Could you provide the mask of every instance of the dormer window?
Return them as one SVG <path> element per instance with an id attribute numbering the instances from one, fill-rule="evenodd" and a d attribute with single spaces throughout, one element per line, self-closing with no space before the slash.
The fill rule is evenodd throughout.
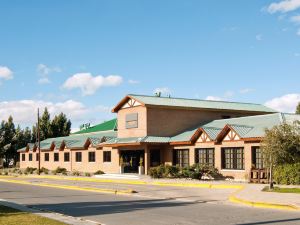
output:
<path id="1" fill-rule="evenodd" d="M 138 126 L 138 113 L 130 113 L 132 114 L 127 114 L 126 117 L 126 129 L 137 128 Z"/>

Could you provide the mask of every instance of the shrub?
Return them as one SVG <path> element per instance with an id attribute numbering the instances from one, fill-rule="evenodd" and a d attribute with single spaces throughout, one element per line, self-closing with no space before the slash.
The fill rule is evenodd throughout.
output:
<path id="1" fill-rule="evenodd" d="M 67 171 L 66 168 L 57 167 L 53 172 L 57 174 L 58 173 L 66 174 Z"/>
<path id="2" fill-rule="evenodd" d="M 99 170 L 95 172 L 94 175 L 99 175 L 106 174 L 101 170 Z"/>
<path id="3" fill-rule="evenodd" d="M 85 174 L 85 176 L 90 177 L 92 175 L 88 172 L 85 172 L 84 176 Z"/>
<path id="4" fill-rule="evenodd" d="M 150 168 L 149 175 L 153 178 L 185 178 L 196 179 L 200 180 L 204 174 L 206 176 L 210 179 L 219 179 L 224 177 L 218 172 L 219 171 L 215 168 L 206 166 L 200 166 L 199 164 L 195 164 L 195 165 L 182 168 L 178 167 L 179 166 L 162 165 L 155 167 Z"/>
<path id="5" fill-rule="evenodd" d="M 75 171 L 72 172 L 72 175 L 75 176 L 80 176 L 80 172 L 75 170 Z"/>
<path id="6" fill-rule="evenodd" d="M 29 167 L 27 167 L 24 172 L 25 175 L 29 174 L 33 174 L 34 171 L 38 169 L 37 168 Z"/>
<path id="7" fill-rule="evenodd" d="M 290 185 L 290 184 L 295 185 L 299 185 L 300 183 L 300 163 L 297 163 L 293 164 L 289 164 L 279 165 L 275 167 L 274 172 L 274 180 L 277 184 L 281 184 Z"/>
<path id="8" fill-rule="evenodd" d="M 48 174 L 49 172 L 50 171 L 46 168 L 42 167 L 40 170 L 41 173 Z"/>

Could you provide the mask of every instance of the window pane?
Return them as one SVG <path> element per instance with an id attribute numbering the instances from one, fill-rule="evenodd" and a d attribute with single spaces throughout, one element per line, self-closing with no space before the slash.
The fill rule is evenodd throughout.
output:
<path id="1" fill-rule="evenodd" d="M 244 149 L 242 148 L 222 148 L 222 168 L 227 169 L 244 169 Z"/>
<path id="2" fill-rule="evenodd" d="M 111 162 L 111 151 L 103 151 L 103 162 Z"/>
<path id="3" fill-rule="evenodd" d="M 88 155 L 89 153 L 88 157 L 89 155 L 89 162 L 95 162 L 95 152 L 89 152 Z"/>
<path id="4" fill-rule="evenodd" d="M 80 152 L 76 152 L 75 159 L 76 157 L 76 162 L 81 162 L 82 160 L 82 153 Z"/>
<path id="5" fill-rule="evenodd" d="M 59 161 L 59 153 L 54 153 L 54 160 L 55 162 Z"/>
<path id="6" fill-rule="evenodd" d="M 70 160 L 70 153 L 69 152 L 65 152 L 64 155 L 64 160 L 65 162 L 69 162 Z"/>

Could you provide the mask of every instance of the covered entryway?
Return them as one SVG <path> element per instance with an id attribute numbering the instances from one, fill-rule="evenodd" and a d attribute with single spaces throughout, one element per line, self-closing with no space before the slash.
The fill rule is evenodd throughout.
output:
<path id="1" fill-rule="evenodd" d="M 140 162 L 142 159 L 144 165 L 145 160 L 144 159 L 144 150 L 122 150 L 120 153 L 120 157 L 122 158 L 124 167 L 124 173 L 138 173 L 138 170 Z"/>
<path id="2" fill-rule="evenodd" d="M 160 149 L 150 149 L 150 167 L 155 167 L 160 165 L 161 163 L 161 153 Z"/>

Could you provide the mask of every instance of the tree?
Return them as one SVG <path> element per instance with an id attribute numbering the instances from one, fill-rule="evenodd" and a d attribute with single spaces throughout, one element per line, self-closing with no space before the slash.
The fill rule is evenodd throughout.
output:
<path id="1" fill-rule="evenodd" d="M 15 125 L 14 125 L 12 116 L 11 115 L 8 119 L 8 121 L 2 121 L 1 126 L 1 147 L 0 145 L 2 157 L 6 158 L 5 159 L 5 164 L 7 167 L 11 159 L 15 159 L 16 152 L 14 147 L 16 142 L 15 135 L 16 130 L 15 129 Z"/>
<path id="2" fill-rule="evenodd" d="M 67 136 L 70 134 L 71 128 L 71 121 L 67 119 L 66 115 L 62 113 L 59 113 L 61 114 L 55 116 L 51 123 L 51 137 L 56 137 Z"/>
<path id="3" fill-rule="evenodd" d="M 50 115 L 48 111 L 47 106 L 44 110 L 44 111 L 41 118 L 40 119 L 40 139 L 41 141 L 46 139 L 50 137 L 51 137 L 51 124 Z"/>
<path id="4" fill-rule="evenodd" d="M 295 113 L 298 114 L 300 114 L 300 101 L 297 106 L 296 111 Z"/>
<path id="5" fill-rule="evenodd" d="M 270 187 L 272 187 L 272 171 L 276 166 L 286 164 L 294 164 L 300 162 L 300 125 L 299 121 L 292 124 L 292 125 L 284 123 L 280 125 L 275 126 L 271 129 L 267 129 L 265 132 L 265 136 L 261 144 L 263 155 L 264 160 L 266 165 L 269 169 L 271 174 L 270 177 Z"/>

